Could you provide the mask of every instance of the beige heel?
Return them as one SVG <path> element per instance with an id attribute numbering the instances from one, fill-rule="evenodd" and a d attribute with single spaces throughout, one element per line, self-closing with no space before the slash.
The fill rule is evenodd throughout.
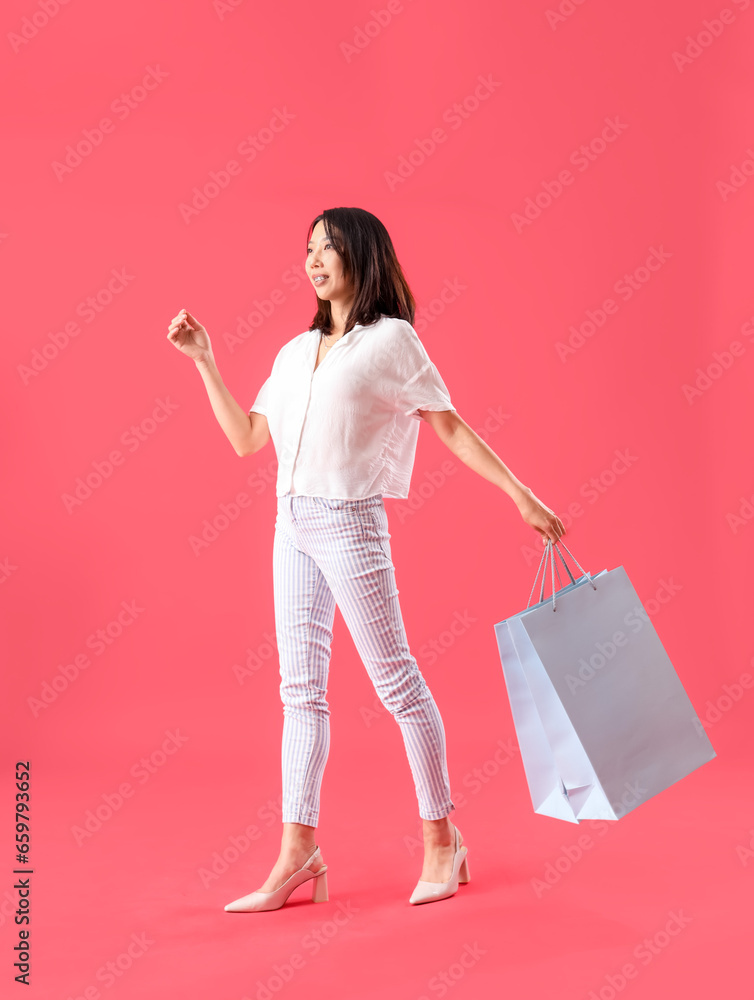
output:
<path id="1" fill-rule="evenodd" d="M 468 883 L 470 880 L 468 864 L 468 856 L 466 855 L 460 867 L 459 872 L 459 883 Z"/>
<path id="2" fill-rule="evenodd" d="M 312 899 L 315 902 L 325 902 L 329 900 L 327 881 L 327 874 L 325 869 L 322 873 L 317 875 L 313 880 Z"/>

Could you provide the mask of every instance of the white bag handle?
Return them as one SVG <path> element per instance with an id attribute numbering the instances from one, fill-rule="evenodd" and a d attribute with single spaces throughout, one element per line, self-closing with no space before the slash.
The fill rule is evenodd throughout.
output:
<path id="1" fill-rule="evenodd" d="M 561 544 L 583 574 L 589 581 L 593 589 L 597 588 L 590 575 L 581 566 L 562 540 L 554 543 L 548 538 L 534 581 L 527 605 L 529 607 L 540 570 L 544 564 L 539 599 L 539 603 L 543 602 L 547 561 L 548 556 L 551 561 L 552 601 L 552 611 L 556 610 L 555 572 L 558 572 L 558 583 L 563 587 L 559 572 L 553 555 L 556 551 L 564 566 L 572 583 L 576 582 L 558 546 Z"/>

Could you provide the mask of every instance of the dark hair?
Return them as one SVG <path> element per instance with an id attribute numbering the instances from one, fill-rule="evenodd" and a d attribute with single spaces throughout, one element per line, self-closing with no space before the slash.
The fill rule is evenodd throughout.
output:
<path id="1" fill-rule="evenodd" d="M 354 296 L 346 321 L 345 334 L 357 324 L 368 325 L 377 320 L 381 314 L 406 320 L 413 325 L 415 313 L 415 301 L 397 258 L 393 244 L 386 228 L 376 216 L 366 210 L 350 207 L 339 207 L 326 210 L 315 218 L 309 227 L 307 239 L 311 239 L 312 231 L 319 221 L 323 221 L 327 237 L 342 260 L 344 277 L 353 282 Z M 320 329 L 327 333 L 333 328 L 330 301 L 318 299 L 318 307 L 309 329 Z"/>

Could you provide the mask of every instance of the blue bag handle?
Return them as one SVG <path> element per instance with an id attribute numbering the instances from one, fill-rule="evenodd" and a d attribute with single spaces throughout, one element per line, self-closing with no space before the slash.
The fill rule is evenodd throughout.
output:
<path id="1" fill-rule="evenodd" d="M 527 605 L 527 609 L 530 605 L 531 598 L 534 591 L 539 573 L 544 563 L 539 599 L 539 603 L 543 602 L 547 562 L 548 556 L 551 561 L 552 601 L 552 610 L 556 612 L 556 601 L 555 572 L 557 571 L 559 586 L 563 587 L 559 571 L 555 562 L 554 553 L 556 552 L 564 566 L 572 583 L 577 583 L 558 546 L 562 545 L 582 573 L 589 581 L 593 589 L 597 589 L 596 585 L 588 572 L 584 570 L 562 540 L 554 543 L 548 538 L 534 581 Z"/>

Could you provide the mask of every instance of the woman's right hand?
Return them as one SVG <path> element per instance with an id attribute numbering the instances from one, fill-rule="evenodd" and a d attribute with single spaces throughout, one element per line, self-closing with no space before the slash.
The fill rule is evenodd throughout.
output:
<path id="1" fill-rule="evenodd" d="M 167 337 L 176 348 L 189 357 L 196 361 L 203 361 L 214 360 L 209 336 L 205 328 L 186 309 L 182 309 L 173 319 L 169 325 Z"/>
<path id="2" fill-rule="evenodd" d="M 550 541 L 556 543 L 565 532 L 565 528 L 562 521 L 553 510 L 539 500 L 528 487 L 524 487 L 522 494 L 516 499 L 516 503 L 523 520 L 540 534 L 543 545 Z"/>

